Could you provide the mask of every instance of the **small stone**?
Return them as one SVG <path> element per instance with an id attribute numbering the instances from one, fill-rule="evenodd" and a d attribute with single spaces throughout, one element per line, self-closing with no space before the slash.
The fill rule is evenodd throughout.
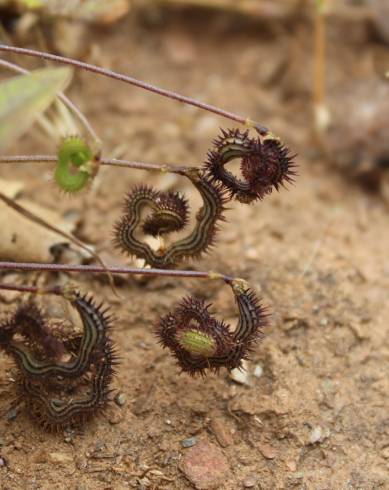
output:
<path id="1" fill-rule="evenodd" d="M 254 476 L 248 476 L 243 482 L 244 489 L 245 488 L 251 488 L 255 487 L 255 486 L 257 482 L 257 478 Z"/>
<path id="2" fill-rule="evenodd" d="M 239 384 L 250 386 L 250 378 L 247 367 L 248 367 L 248 363 L 245 361 L 242 362 L 242 366 L 240 369 L 238 368 L 233 369 L 230 373 L 230 378 L 235 382 Z"/>
<path id="3" fill-rule="evenodd" d="M 216 446 L 206 441 L 201 441 L 186 452 L 179 468 L 198 490 L 205 490 L 218 488 L 226 482 L 230 470 L 226 459 L 221 450 Z"/>
<path id="4" fill-rule="evenodd" d="M 223 448 L 227 447 L 232 444 L 233 441 L 231 435 L 228 430 L 225 424 L 221 419 L 217 418 L 212 418 L 210 424 L 210 428 L 212 432 L 215 436 L 218 442 Z"/>
<path id="5" fill-rule="evenodd" d="M 272 459 L 276 458 L 277 454 L 277 452 L 273 447 L 268 444 L 260 444 L 259 447 L 259 449 L 262 455 L 267 459 Z"/>
<path id="6" fill-rule="evenodd" d="M 50 463 L 55 464 L 65 465 L 73 462 L 73 457 L 70 455 L 65 453 L 57 452 L 53 452 L 48 454 L 48 459 Z"/>
<path id="7" fill-rule="evenodd" d="M 324 430 L 319 426 L 315 426 L 312 430 L 309 436 L 308 441 L 309 444 L 313 444 L 324 441 L 325 439 L 329 437 L 330 433 L 329 429 L 324 429 Z"/>
<path id="8" fill-rule="evenodd" d="M 256 365 L 253 372 L 253 376 L 257 377 L 255 378 L 260 378 L 263 374 L 263 369 L 261 365 Z"/>
<path id="9" fill-rule="evenodd" d="M 0 456 L 0 467 L 6 467 L 7 465 L 5 458 L 4 458 Z"/>
<path id="10" fill-rule="evenodd" d="M 115 397 L 114 400 L 117 405 L 121 407 L 125 405 L 126 401 L 126 395 L 122 392 L 118 392 Z"/>
<path id="11" fill-rule="evenodd" d="M 196 437 L 190 437 L 192 438 L 188 438 L 181 441 L 181 446 L 185 448 L 189 448 L 193 446 L 197 443 Z"/>
<path id="12" fill-rule="evenodd" d="M 320 441 L 322 437 L 322 430 L 320 426 L 316 426 L 318 427 L 313 428 L 309 436 L 309 442 L 310 444 L 314 444 Z"/>
<path id="13" fill-rule="evenodd" d="M 106 413 L 106 416 L 109 423 L 113 425 L 119 424 L 123 419 L 124 417 L 122 410 L 119 409 L 119 407 L 111 405 L 108 409 Z"/>

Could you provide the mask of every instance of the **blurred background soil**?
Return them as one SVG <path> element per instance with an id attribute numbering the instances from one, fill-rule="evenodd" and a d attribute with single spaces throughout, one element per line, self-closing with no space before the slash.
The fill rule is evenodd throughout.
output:
<path id="1" fill-rule="evenodd" d="M 282 15 L 249 15 L 221 10 L 163 5 L 133 9 L 116 24 L 90 27 L 76 47 L 78 57 L 254 118 L 272 129 L 298 155 L 299 175 L 294 186 L 249 207 L 232 203 L 214 251 L 190 266 L 197 270 L 217 270 L 245 278 L 258 292 L 273 314 L 264 340 L 256 347 L 241 383 L 236 382 L 225 372 L 202 379 L 181 375 L 170 355 L 158 345 L 152 331 L 155 320 L 189 292 L 208 299 L 218 316 L 234 324 L 237 314 L 231 292 L 217 282 L 156 279 L 150 281 L 120 280 L 118 286 L 122 299 L 115 298 L 103 277 L 73 276 L 81 288 L 108 302 L 118 319 L 112 333 L 122 359 L 114 385 L 125 395 L 124 406 L 113 405 L 79 432 L 51 435 L 32 424 L 26 411 L 11 411 L 10 362 L 2 355 L 0 439 L 0 488 L 5 489 L 191 489 L 183 463 L 188 461 L 196 445 L 217 453 L 213 468 L 204 468 L 212 483 L 197 488 L 217 488 L 211 474 L 225 468 L 220 489 L 389 489 L 388 332 L 389 243 L 388 206 L 380 187 L 385 178 L 385 150 L 389 128 L 389 111 L 372 119 L 377 128 L 362 131 L 367 141 L 360 142 L 360 123 L 353 115 L 360 105 L 389 108 L 389 101 L 374 84 L 386 87 L 383 74 L 389 69 L 389 50 L 381 31 L 367 15 L 329 15 L 327 38 L 327 104 L 345 119 L 318 143 L 312 136 L 313 20 L 309 10 L 296 8 Z M 202 163 L 211 142 L 222 128 L 234 127 L 227 120 L 91 74 L 77 73 L 69 93 L 91 120 L 103 142 L 105 156 L 190 165 Z M 186 192 L 195 208 L 200 203 L 197 195 L 183 179 L 105 167 L 92 190 L 77 197 L 60 196 L 50 181 L 50 166 L 41 164 L 0 168 L 1 178 L 25 182 L 24 196 L 65 216 L 78 217 L 77 236 L 94 245 L 103 258 L 113 263 L 126 262 L 111 248 L 112 227 L 120 212 L 124 196 L 136 183 L 145 182 L 163 189 L 176 188 Z M 15 153 L 52 153 L 57 146 L 35 130 L 11 149 Z M 359 184 L 360 152 L 375 176 L 373 187 Z M 17 44 L 39 47 L 35 30 Z M 17 58 L 24 67 L 38 66 L 33 60 Z M 16 274 L 7 274 L 3 281 L 14 279 Z M 15 307 L 7 296 L 7 308 Z"/>

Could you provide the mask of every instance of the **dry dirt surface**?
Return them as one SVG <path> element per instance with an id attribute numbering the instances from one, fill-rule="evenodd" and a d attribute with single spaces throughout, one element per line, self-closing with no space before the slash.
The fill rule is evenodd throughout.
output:
<path id="1" fill-rule="evenodd" d="M 189 477 L 201 488 L 242 489 L 372 490 L 388 488 L 389 439 L 388 396 L 389 238 L 388 209 L 379 196 L 365 192 L 319 156 L 311 141 L 311 118 L 312 28 L 307 19 L 269 23 L 187 10 L 180 13 L 166 11 L 163 16 L 129 16 L 113 27 L 91 32 L 85 59 L 235 111 L 265 123 L 298 154 L 299 175 L 294 186 L 250 206 L 232 204 L 214 251 L 190 267 L 199 270 L 218 270 L 244 278 L 257 290 L 272 314 L 265 338 L 253 352 L 244 384 L 235 382 L 225 371 L 202 379 L 181 375 L 172 358 L 157 343 L 152 331 L 155 320 L 189 292 L 208 299 L 219 318 L 235 323 L 236 311 L 231 291 L 214 281 L 155 279 L 148 281 L 122 280 L 117 284 L 122 299 L 115 298 L 104 278 L 72 276 L 83 291 L 89 291 L 110 305 L 117 318 L 112 334 L 122 360 L 113 387 L 122 393 L 120 401 L 81 430 L 50 435 L 32 423 L 26 410 L 11 411 L 10 362 L 2 355 L 0 439 L 0 486 L 2 490 L 35 489 L 194 489 Z M 79 73 L 69 93 L 91 119 L 104 143 L 105 154 L 149 161 L 194 165 L 203 161 L 211 140 L 219 133 L 219 127 L 232 127 L 229 121 L 90 74 Z M 187 193 L 195 207 L 199 198 L 185 181 L 120 169 L 104 169 L 94 190 L 74 198 L 60 196 L 48 179 L 50 167 L 44 164 L 0 169 L 1 177 L 26 182 L 25 196 L 43 206 L 80 217 L 78 235 L 114 261 L 126 261 L 111 249 L 111 231 L 126 193 L 141 181 L 167 189 L 172 186 Z M 329 38 L 329 88 L 345 86 L 372 70 L 375 53 L 388 62 L 388 49 L 375 38 L 366 24 L 343 20 L 333 25 Z M 16 153 L 49 153 L 56 146 L 34 131 L 12 150 Z M 31 67 L 32 60 L 18 60 Z"/>

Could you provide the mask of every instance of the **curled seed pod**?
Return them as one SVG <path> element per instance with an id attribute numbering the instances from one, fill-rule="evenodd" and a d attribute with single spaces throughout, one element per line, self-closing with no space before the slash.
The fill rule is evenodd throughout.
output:
<path id="1" fill-rule="evenodd" d="M 247 287 L 243 281 L 235 280 L 230 284 L 239 308 L 239 320 L 235 331 L 231 331 L 230 327 L 223 322 L 212 317 L 208 310 L 210 305 L 206 305 L 203 300 L 192 297 L 186 298 L 170 313 L 160 319 L 155 329 L 156 334 L 162 346 L 171 350 L 182 370 L 191 375 L 199 374 L 204 375 L 207 369 L 217 371 L 223 366 L 230 370 L 241 366 L 242 360 L 247 358 L 254 342 L 261 337 L 262 328 L 267 324 L 267 315 L 264 308 L 260 304 L 254 292 Z"/>
<path id="2" fill-rule="evenodd" d="M 13 356 L 19 368 L 26 377 L 47 378 L 53 376 L 60 376 L 63 378 L 80 378 L 89 368 L 93 361 L 94 356 L 98 355 L 99 351 L 104 344 L 106 339 L 106 333 L 110 327 L 110 317 L 106 314 L 107 310 L 102 309 L 101 305 L 97 306 L 90 297 L 74 292 L 69 298 L 70 303 L 77 309 L 83 324 L 84 331 L 77 355 L 66 362 L 54 362 L 44 359 L 39 359 L 33 349 L 19 342 L 11 341 L 7 347 L 7 352 Z M 17 312 L 13 321 L 16 325 L 16 319 L 22 315 Z M 25 310 L 24 315 L 24 321 L 30 316 Z M 27 325 L 22 325 L 25 331 Z M 49 326 L 44 326 L 45 332 Z"/>
<path id="3" fill-rule="evenodd" d="M 219 185 L 212 182 L 196 169 L 192 169 L 185 174 L 190 179 L 201 195 L 203 204 L 196 216 L 196 220 L 193 230 L 185 237 L 165 247 L 155 251 L 146 243 L 138 239 L 136 232 L 141 221 L 142 211 L 147 207 L 158 211 L 156 202 L 160 197 L 160 193 L 148 187 L 142 186 L 134 189 L 126 199 L 123 215 L 117 223 L 114 232 L 114 244 L 119 250 L 142 259 L 152 267 L 163 268 L 172 268 L 180 261 L 191 258 L 197 258 L 212 246 L 218 229 L 218 222 L 224 220 L 223 213 L 226 199 L 224 192 Z M 186 222 L 187 218 L 181 211 L 186 205 L 182 199 L 180 206 L 176 203 L 176 214 L 181 220 Z M 155 214 L 152 222 L 154 231 L 158 227 L 156 223 L 157 217 Z"/>
<path id="4" fill-rule="evenodd" d="M 109 395 L 111 391 L 109 387 L 115 372 L 113 367 L 116 362 L 116 356 L 110 343 L 106 342 L 99 357 L 95 362 L 94 370 L 89 381 L 89 391 L 78 396 L 70 396 L 65 397 L 62 393 L 53 392 L 52 388 L 46 384 L 41 383 L 25 376 L 21 381 L 21 393 L 28 405 L 31 417 L 40 425 L 47 430 L 54 431 L 58 431 L 66 427 L 80 426 L 84 424 L 98 413 L 104 410 L 107 404 Z M 69 393 L 80 387 L 69 386 Z"/>
<path id="5" fill-rule="evenodd" d="M 46 343 L 40 344 L 39 340 L 50 334 L 49 327 L 39 309 L 31 301 L 21 306 L 10 320 L 0 324 L 0 347 L 13 358 L 20 372 L 18 383 L 21 399 L 25 401 L 30 414 L 39 424 L 48 429 L 55 430 L 83 423 L 101 410 L 108 403 L 109 388 L 114 372 L 114 366 L 117 362 L 117 357 L 109 336 L 111 318 L 107 314 L 108 310 L 101 305 L 96 305 L 92 298 L 69 289 L 62 294 L 77 309 L 83 324 L 83 334 L 77 343 L 77 352 L 66 350 L 71 359 L 64 361 L 50 358 L 50 353 Z M 69 338 L 64 337 L 62 346 L 67 346 Z M 24 340 L 16 340 L 14 337 L 16 333 Z M 30 325 L 32 332 L 27 332 Z"/>
<path id="6" fill-rule="evenodd" d="M 271 193 L 273 188 L 277 189 L 286 182 L 292 183 L 295 175 L 293 159 L 288 150 L 277 138 L 268 136 L 263 139 L 249 137 L 249 131 L 242 132 L 238 129 L 222 131 L 222 135 L 213 141 L 214 148 L 208 152 L 207 160 L 204 167 L 205 171 L 214 181 L 219 182 L 228 189 L 230 196 L 243 203 L 249 203 L 258 199 L 262 199 L 266 194 Z M 238 178 L 225 168 L 228 163 L 237 158 L 241 159 L 240 167 L 244 180 Z"/>
<path id="7" fill-rule="evenodd" d="M 54 175 L 54 180 L 59 187 L 66 192 L 71 193 L 77 192 L 85 188 L 96 174 L 98 169 L 98 158 L 93 153 L 91 149 L 83 139 L 77 136 L 73 136 L 64 139 L 59 146 L 58 155 L 58 160 Z"/>
<path id="8" fill-rule="evenodd" d="M 144 233 L 154 236 L 157 236 L 182 230 L 188 222 L 188 203 L 186 199 L 177 192 L 157 192 L 153 191 L 153 199 L 154 205 L 152 214 L 146 218 L 142 227 Z"/>

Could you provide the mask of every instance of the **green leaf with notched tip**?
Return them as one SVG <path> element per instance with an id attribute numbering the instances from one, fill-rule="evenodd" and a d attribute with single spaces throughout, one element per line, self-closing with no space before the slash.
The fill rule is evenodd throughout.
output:
<path id="1" fill-rule="evenodd" d="M 15 77 L 5 80 L 0 83 L 0 151 L 3 151 L 26 131 L 27 131 L 36 120 L 39 115 L 47 109 L 56 97 L 57 93 L 63 91 L 71 80 L 72 70 L 66 67 L 61 67 L 57 68 L 44 68 L 33 71 L 28 74 Z"/>

